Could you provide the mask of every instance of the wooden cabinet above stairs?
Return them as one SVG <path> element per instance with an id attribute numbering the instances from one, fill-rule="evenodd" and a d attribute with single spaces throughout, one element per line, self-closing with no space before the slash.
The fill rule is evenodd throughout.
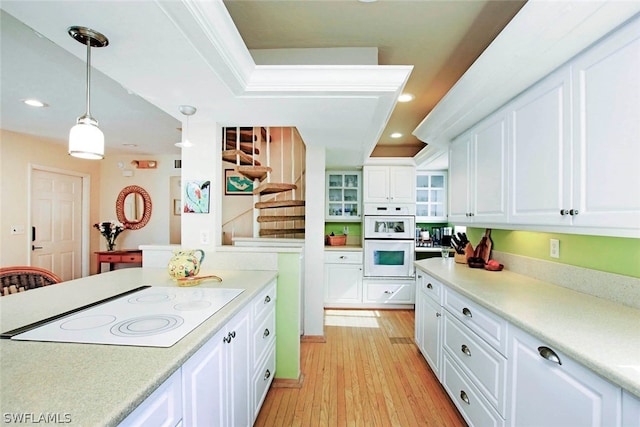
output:
<path id="1" fill-rule="evenodd" d="M 278 176 L 290 176 L 295 163 L 293 158 L 282 162 L 289 170 L 273 170 L 270 155 L 271 151 L 276 151 L 274 145 L 282 142 L 272 138 L 269 130 L 263 128 L 241 128 L 223 128 L 223 149 L 222 156 L 223 160 L 234 163 L 236 172 L 254 181 L 254 233 L 254 237 L 298 237 L 305 232 L 304 225 L 305 213 L 304 215 L 305 200 L 296 199 L 299 193 L 297 184 L 282 182 L 272 182 L 271 178 L 274 174 Z M 286 152 L 284 147 L 278 147 L 279 152 Z"/>

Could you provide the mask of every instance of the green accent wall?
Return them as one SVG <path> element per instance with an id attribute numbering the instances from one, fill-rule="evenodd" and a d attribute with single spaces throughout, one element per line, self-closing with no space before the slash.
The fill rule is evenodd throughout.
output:
<path id="1" fill-rule="evenodd" d="M 325 235 L 329 235 L 332 231 L 335 235 L 343 235 L 344 227 L 349 227 L 349 235 L 356 236 L 362 236 L 362 224 L 359 222 L 326 222 L 325 225 Z"/>
<path id="2" fill-rule="evenodd" d="M 278 270 L 276 312 L 276 378 L 298 380 L 300 372 L 300 334 L 298 322 L 292 320 L 300 318 L 300 297 L 301 277 L 300 253 L 287 253 L 279 252 L 278 257 Z"/>
<path id="3" fill-rule="evenodd" d="M 492 250 L 555 262 L 612 273 L 633 277 L 640 278 L 640 239 L 569 234 L 491 229 Z M 467 228 L 467 234 L 474 248 L 484 234 L 485 229 L 475 228 Z M 557 239 L 560 243 L 560 257 L 556 259 L 549 256 L 550 239 Z"/>

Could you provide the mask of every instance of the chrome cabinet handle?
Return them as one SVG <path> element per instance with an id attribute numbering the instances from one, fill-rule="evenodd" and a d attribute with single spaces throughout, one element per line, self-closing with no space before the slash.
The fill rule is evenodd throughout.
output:
<path id="1" fill-rule="evenodd" d="M 264 300 L 264 304 L 266 304 L 272 301 L 271 300 L 271 299 L 269 295 L 267 295 Z"/>
<path id="2" fill-rule="evenodd" d="M 431 283 L 428 283 L 427 286 L 428 289 L 433 289 L 433 287 Z"/>
<path id="3" fill-rule="evenodd" d="M 558 355 L 551 349 L 545 346 L 540 346 L 539 348 L 538 346 L 538 351 L 541 357 L 554 363 L 557 363 L 558 365 L 562 365 L 561 361 Z"/>
<path id="4" fill-rule="evenodd" d="M 468 308 L 464 307 L 462 310 L 462 314 L 467 317 L 472 318 L 472 314 L 470 310 Z"/>
<path id="5" fill-rule="evenodd" d="M 346 259 L 347 257 L 343 255 L 344 256 L 340 256 L 339 259 Z"/>
<path id="6" fill-rule="evenodd" d="M 264 378 L 265 381 L 269 379 L 271 375 L 271 373 L 269 369 L 267 369 L 265 373 Z"/>
<path id="7" fill-rule="evenodd" d="M 569 212 L 570 215 L 573 216 L 577 216 L 579 212 L 578 211 L 577 209 L 571 209 Z"/>
<path id="8" fill-rule="evenodd" d="M 384 292 L 385 294 L 389 294 L 390 295 L 394 293 L 394 291 L 385 290 Z"/>
<path id="9" fill-rule="evenodd" d="M 231 338 L 229 336 L 225 336 L 224 338 L 223 336 L 223 342 L 225 343 L 229 343 L 231 342 Z"/>
<path id="10" fill-rule="evenodd" d="M 470 402 L 468 396 L 464 390 L 461 390 L 460 393 L 460 397 L 465 403 L 470 404 Z"/>
<path id="11" fill-rule="evenodd" d="M 560 215 L 562 216 L 567 215 L 569 214 L 569 210 L 563 209 L 560 210 Z"/>
<path id="12" fill-rule="evenodd" d="M 471 357 L 471 353 L 468 347 L 464 344 L 461 347 L 461 351 L 466 355 L 470 357 Z"/>
<path id="13" fill-rule="evenodd" d="M 437 312 L 436 313 L 436 317 L 441 317 L 441 313 Z"/>
<path id="14" fill-rule="evenodd" d="M 268 328 L 266 328 L 263 334 L 263 338 L 265 338 L 269 336 L 270 334 L 270 332 Z"/>

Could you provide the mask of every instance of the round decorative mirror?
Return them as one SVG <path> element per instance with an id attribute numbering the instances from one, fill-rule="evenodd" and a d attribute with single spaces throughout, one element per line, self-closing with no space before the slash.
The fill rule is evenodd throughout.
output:
<path id="1" fill-rule="evenodd" d="M 132 185 L 126 187 L 120 192 L 116 201 L 116 212 L 118 220 L 129 229 L 135 230 L 144 227 L 148 222 L 150 218 L 152 209 L 151 199 L 148 193 L 140 186 Z"/>

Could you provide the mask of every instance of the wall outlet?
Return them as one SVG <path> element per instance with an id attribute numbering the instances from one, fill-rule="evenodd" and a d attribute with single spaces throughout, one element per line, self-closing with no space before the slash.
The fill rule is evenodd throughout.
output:
<path id="1" fill-rule="evenodd" d="M 200 243 L 204 245 L 208 245 L 210 240 L 210 235 L 209 230 L 201 230 L 200 233 Z"/>
<path id="2" fill-rule="evenodd" d="M 550 257 L 555 258 L 559 258 L 560 247 L 559 246 L 559 240 L 557 239 L 550 239 Z"/>

